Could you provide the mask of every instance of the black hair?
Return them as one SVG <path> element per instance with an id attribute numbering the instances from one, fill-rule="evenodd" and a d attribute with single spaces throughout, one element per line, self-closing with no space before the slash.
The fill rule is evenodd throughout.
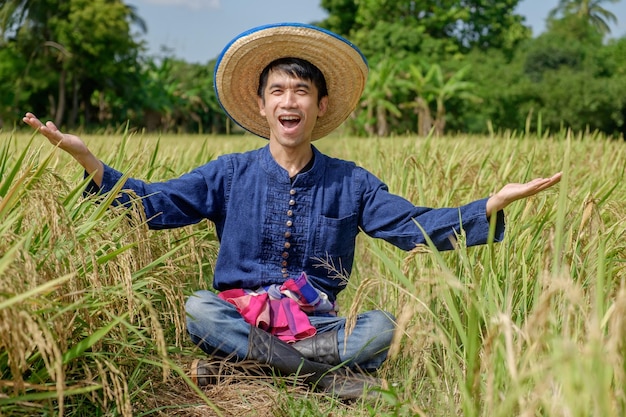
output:
<path id="1" fill-rule="evenodd" d="M 280 58 L 273 61 L 264 68 L 260 75 L 257 94 L 261 98 L 263 98 L 263 93 L 266 86 L 268 77 L 271 71 L 278 71 L 303 80 L 311 81 L 316 87 L 318 91 L 318 105 L 322 98 L 328 95 L 326 81 L 322 72 L 313 64 L 306 60 L 298 58 L 286 57 L 288 58 Z"/>

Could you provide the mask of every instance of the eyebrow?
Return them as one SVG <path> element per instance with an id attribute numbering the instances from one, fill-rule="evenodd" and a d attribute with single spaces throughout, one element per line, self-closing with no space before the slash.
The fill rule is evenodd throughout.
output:
<path id="1" fill-rule="evenodd" d="M 311 83 L 309 82 L 304 81 L 300 81 L 296 83 L 295 87 L 298 88 L 303 88 L 310 89 L 311 87 Z M 267 89 L 280 88 L 285 88 L 285 83 L 273 83 L 267 87 L 269 88 Z"/>

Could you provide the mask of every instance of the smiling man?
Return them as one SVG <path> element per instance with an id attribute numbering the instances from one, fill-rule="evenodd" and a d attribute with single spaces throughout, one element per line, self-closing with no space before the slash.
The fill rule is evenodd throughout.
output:
<path id="1" fill-rule="evenodd" d="M 245 130 L 269 140 L 265 147 L 244 153 L 224 155 L 176 179 L 154 184 L 131 178 L 122 186 L 141 197 L 150 228 L 157 229 L 180 227 L 208 219 L 214 223 L 220 243 L 213 281 L 214 291 L 196 291 L 186 303 L 188 331 L 193 342 L 214 359 L 238 362 L 246 359 L 267 366 L 279 374 L 299 374 L 316 389 L 346 399 L 359 398 L 381 383 L 367 372 L 377 370 L 385 360 L 395 329 L 395 316 L 384 310 L 367 311 L 359 314 L 348 332 L 345 317 L 338 316 L 337 296 L 345 286 L 353 267 L 356 235 L 361 231 L 408 251 L 426 242 L 425 233 L 440 250 L 450 250 L 456 234 L 465 233 L 467 246 L 487 243 L 491 216 L 495 216 L 497 242 L 504 237 L 504 208 L 510 203 L 550 187 L 560 181 L 560 174 L 522 184 L 509 184 L 490 197 L 455 208 L 418 207 L 402 197 L 389 192 L 385 183 L 357 164 L 324 155 L 311 144 L 337 128 L 358 105 L 367 78 L 368 64 L 358 49 L 347 40 L 331 32 L 309 25 L 288 23 L 258 27 L 241 34 L 226 46 L 215 67 L 215 91 L 225 112 Z M 124 175 L 99 161 L 77 136 L 61 133 L 51 121 L 43 124 L 33 113 L 27 113 L 23 121 L 41 132 L 53 144 L 70 153 L 93 177 L 93 188 L 99 192 L 111 191 Z M 209 360 L 194 361 L 191 374 L 199 385 L 212 381 L 216 369 Z M 124 194 L 117 203 L 129 204 L 129 196 Z"/>
<path id="2" fill-rule="evenodd" d="M 317 121 L 318 117 L 323 117 L 328 107 L 328 98 L 323 76 L 319 70 L 306 61 L 294 58 L 282 58 L 271 63 L 265 68 L 260 77 L 258 96 L 260 115 L 266 118 L 270 129 L 270 151 L 278 163 L 285 168 L 291 177 L 301 171 L 311 159 L 313 154 L 310 144 L 312 139 L 311 135 Z"/>

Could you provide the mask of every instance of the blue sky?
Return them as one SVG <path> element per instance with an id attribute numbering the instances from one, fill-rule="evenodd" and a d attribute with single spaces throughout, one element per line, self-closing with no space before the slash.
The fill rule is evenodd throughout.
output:
<path id="1" fill-rule="evenodd" d="M 319 1 L 303 0 L 287 2 L 283 0 L 131 0 L 127 2 L 136 7 L 138 13 L 145 21 L 148 27 L 148 33 L 142 37 L 148 44 L 150 54 L 157 55 L 164 45 L 176 56 L 189 62 L 204 63 L 217 56 L 225 45 L 234 37 L 245 30 L 260 25 L 279 22 L 301 22 L 308 23 L 325 18 L 325 11 L 319 7 Z M 532 28 L 534 36 L 544 31 L 546 15 L 558 4 L 558 0 L 521 0 L 517 12 L 526 17 L 526 24 Z M 617 4 L 607 3 L 603 6 L 617 17 L 618 25 L 612 27 L 612 36 L 619 37 L 626 36 L 626 1 L 621 0 Z"/>

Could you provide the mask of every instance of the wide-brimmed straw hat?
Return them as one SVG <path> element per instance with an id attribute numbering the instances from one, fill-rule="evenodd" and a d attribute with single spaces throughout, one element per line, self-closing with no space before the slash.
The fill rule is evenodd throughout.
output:
<path id="1" fill-rule="evenodd" d="M 346 39 L 332 32 L 315 26 L 298 23 L 280 23 L 253 28 L 234 38 L 224 49 L 220 55 L 216 64 L 214 78 L 214 85 L 219 103 L 230 118 L 246 130 L 264 138 L 269 138 L 270 132 L 267 120 L 260 114 L 257 99 L 257 92 L 260 74 L 265 67 L 276 59 L 290 57 L 304 59 L 319 68 L 325 77 L 328 93 L 328 108 L 325 114 L 318 119 L 312 134 L 312 140 L 318 139 L 327 135 L 345 121 L 357 105 L 364 89 L 368 72 L 367 61 L 359 49 Z"/>

